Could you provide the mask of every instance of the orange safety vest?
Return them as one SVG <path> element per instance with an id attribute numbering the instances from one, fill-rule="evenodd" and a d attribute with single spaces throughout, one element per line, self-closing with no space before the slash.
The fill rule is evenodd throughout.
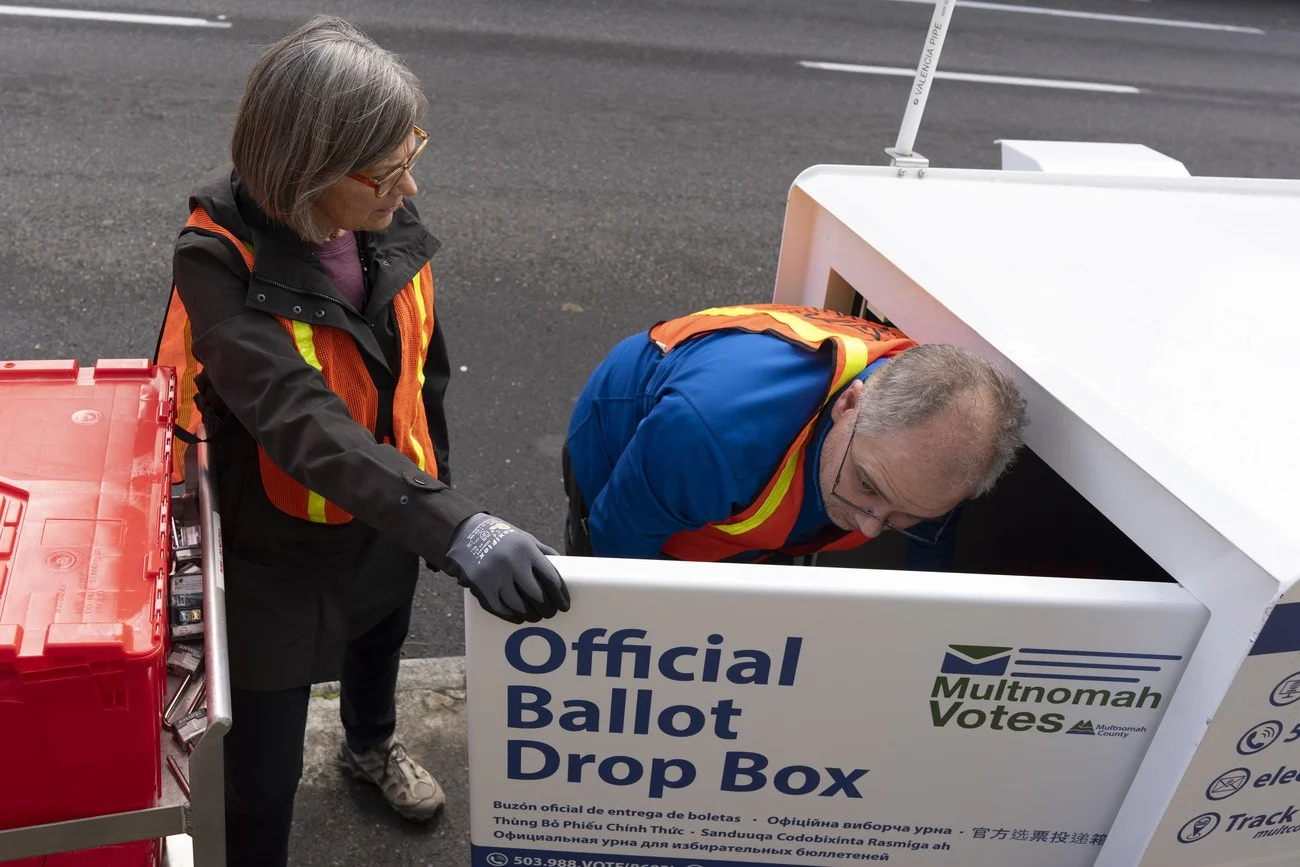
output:
<path id="1" fill-rule="evenodd" d="M 752 504 L 727 520 L 673 535 L 663 546 L 663 552 L 674 558 L 695 561 L 719 561 L 752 551 L 779 552 L 796 556 L 821 551 L 851 549 L 869 540 L 858 531 L 847 532 L 824 543 L 798 546 L 786 544 L 803 502 L 807 454 L 821 410 L 849 383 L 872 362 L 897 355 L 917 344 L 898 331 L 869 321 L 818 308 L 770 304 L 714 308 L 653 326 L 649 336 L 665 353 L 698 336 L 719 331 L 732 330 L 770 334 L 815 352 L 829 342 L 834 350 L 834 368 L 818 407 L 802 426 L 772 476 Z"/>
<path id="2" fill-rule="evenodd" d="M 399 376 L 393 399 L 392 420 L 397 449 L 428 474 L 437 475 L 436 457 L 428 430 L 422 395 L 425 361 L 434 329 L 434 285 L 428 261 L 393 300 L 401 343 Z M 378 395 L 352 336 L 342 329 L 275 316 L 276 321 L 285 329 L 303 360 L 322 374 L 328 387 L 342 398 L 354 421 L 376 432 Z M 195 379 L 202 369 L 193 355 L 190 322 L 178 293 L 173 286 L 157 354 L 157 364 L 175 368 L 177 381 L 177 427 L 194 434 L 201 419 L 194 402 L 196 391 Z M 314 523 L 341 524 L 353 520 L 350 514 L 293 479 L 277 466 L 259 444 L 258 449 L 260 474 L 268 499 L 283 512 Z M 254 249 L 211 218 L 201 206 L 191 213 L 185 228 L 198 228 L 226 237 L 240 254 L 250 274 L 254 265 Z M 173 442 L 172 482 L 183 481 L 185 443 L 179 439 Z"/>

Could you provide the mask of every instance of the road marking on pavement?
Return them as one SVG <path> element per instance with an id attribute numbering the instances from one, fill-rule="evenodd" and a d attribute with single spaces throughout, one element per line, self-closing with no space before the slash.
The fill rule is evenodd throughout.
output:
<path id="1" fill-rule="evenodd" d="M 1138 94 L 1143 91 L 1134 86 L 1081 81 L 1076 81 L 943 71 L 933 72 L 933 78 L 983 83 L 1070 90 L 1125 94 Z M 812 61 L 799 61 L 800 65 L 806 68 L 855 73 L 906 77 L 910 78 L 916 75 L 916 68 L 887 67 Z"/>
<path id="2" fill-rule="evenodd" d="M 87 20 L 172 26 L 227 28 L 232 26 L 230 21 L 213 21 L 201 18 L 129 13 L 119 13 L 52 8 L 0 5 L 0 15 Z"/>
<path id="3" fill-rule="evenodd" d="M 1015 5 L 977 0 L 956 0 L 956 5 L 969 8 L 1113 22 L 1260 35 L 1266 33 L 1261 28 L 1172 19 L 1079 11 Z M 934 6 L 934 0 L 889 0 L 889 2 L 901 2 Z"/>

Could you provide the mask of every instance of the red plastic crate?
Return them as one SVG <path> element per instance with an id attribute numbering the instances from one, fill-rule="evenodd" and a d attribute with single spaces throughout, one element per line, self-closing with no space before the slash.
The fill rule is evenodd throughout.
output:
<path id="1" fill-rule="evenodd" d="M 155 806 L 161 793 L 160 743 L 167 637 L 164 597 L 168 555 L 169 460 L 174 387 L 172 374 L 145 361 L 103 360 L 86 370 L 73 361 L 0 361 L 0 769 L 0 830 Z M 100 860 L 66 862 L 105 865 L 152 863 L 118 860 L 111 852 Z M 47 857 L 46 864 L 65 864 L 57 858 L 91 857 L 83 853 Z M 125 848 L 148 853 L 147 843 Z"/>
<path id="2" fill-rule="evenodd" d="M 162 847 L 156 839 L 74 852 L 54 854 L 4 862 L 0 862 L 0 867 L 156 867 L 161 864 Z"/>

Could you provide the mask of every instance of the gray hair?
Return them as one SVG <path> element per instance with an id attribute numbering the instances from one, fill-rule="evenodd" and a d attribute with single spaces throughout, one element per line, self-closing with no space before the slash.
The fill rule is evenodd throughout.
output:
<path id="1" fill-rule="evenodd" d="M 269 217 L 283 223 L 308 242 L 326 241 L 330 227 L 320 225 L 311 208 L 319 196 L 346 175 L 382 160 L 403 145 L 428 104 L 415 77 L 397 56 L 379 47 L 356 27 L 339 18 L 318 15 L 269 47 L 252 70 L 236 117 L 231 146 L 234 167 L 253 198 Z"/>
<path id="2" fill-rule="evenodd" d="M 966 477 L 971 497 L 986 493 L 1009 467 L 1023 443 L 1023 432 L 1028 423 L 1025 402 L 1013 380 L 995 365 L 959 347 L 942 344 L 925 344 L 908 350 L 894 357 L 869 377 L 859 401 L 854 436 L 912 427 L 929 421 L 946 412 L 954 414 L 952 435 L 957 461 L 946 461 L 950 470 Z"/>

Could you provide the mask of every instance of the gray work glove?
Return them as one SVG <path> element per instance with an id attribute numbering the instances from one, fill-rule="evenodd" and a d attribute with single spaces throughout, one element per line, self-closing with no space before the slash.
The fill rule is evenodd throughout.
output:
<path id="1" fill-rule="evenodd" d="M 446 572 L 456 578 L 460 586 L 468 588 L 486 611 L 512 623 L 535 622 L 570 608 L 570 598 L 562 577 L 545 556 L 559 553 L 505 521 L 485 513 L 477 513 L 464 521 L 454 534 L 446 556 Z"/>

